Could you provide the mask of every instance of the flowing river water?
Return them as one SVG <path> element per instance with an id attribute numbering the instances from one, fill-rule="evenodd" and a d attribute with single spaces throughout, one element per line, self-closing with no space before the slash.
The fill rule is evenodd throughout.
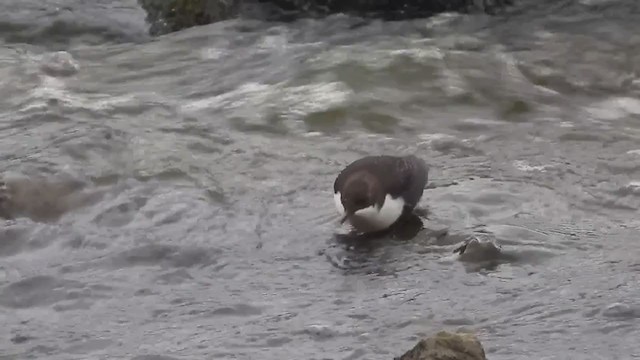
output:
<path id="1" fill-rule="evenodd" d="M 0 359 L 154 359 L 391 359 L 404 353 L 421 337 L 443 329 L 477 332 L 491 360 L 542 359 L 640 359 L 640 217 L 640 3 L 629 1 L 526 1 L 498 16 L 445 14 L 428 19 L 386 22 L 336 15 L 323 19 L 274 24 L 253 19 L 237 19 L 152 38 L 145 35 L 144 12 L 132 1 L 28 1 L 0 4 L 0 168 L 4 185 L 1 200 L 9 218 L 0 222 Z M 430 163 L 429 185 L 419 205 L 428 211 L 421 231 L 354 243 L 344 237 L 333 205 L 332 186 L 339 169 L 362 155 L 414 153 Z M 452 251 L 473 236 L 499 245 L 502 253 L 463 258 Z"/>

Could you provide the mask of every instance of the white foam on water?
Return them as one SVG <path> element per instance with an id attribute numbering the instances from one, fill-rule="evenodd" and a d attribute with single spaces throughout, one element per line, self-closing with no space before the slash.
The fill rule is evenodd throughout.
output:
<path id="1" fill-rule="evenodd" d="M 222 48 L 212 47 L 210 48 L 206 48 L 201 51 L 200 55 L 202 59 L 207 60 L 218 60 L 228 55 L 229 53 L 228 49 Z"/>
<path id="2" fill-rule="evenodd" d="M 499 126 L 504 125 L 504 122 L 497 120 L 492 119 L 476 118 L 466 118 L 461 120 L 462 123 L 478 125 L 493 126 Z"/>
<path id="3" fill-rule="evenodd" d="M 286 35 L 268 35 L 263 37 L 261 41 L 257 45 L 257 49 L 262 50 L 267 50 L 271 52 L 276 49 L 279 52 L 285 52 L 288 46 L 288 41 Z"/>
<path id="4" fill-rule="evenodd" d="M 636 188 L 640 188 L 640 181 L 630 181 L 628 184 L 629 187 Z"/>
<path id="5" fill-rule="evenodd" d="M 245 116 L 252 119 L 256 114 L 270 109 L 278 111 L 285 116 L 296 117 L 302 117 L 317 111 L 321 111 L 341 104 L 347 100 L 352 92 L 341 83 L 334 82 L 292 87 L 287 87 L 280 85 L 269 85 L 253 82 L 243 84 L 234 90 L 226 93 L 206 98 L 183 103 L 182 110 L 187 111 L 197 111 L 207 109 L 222 108 L 236 112 L 235 116 Z"/>
<path id="6" fill-rule="evenodd" d="M 223 107 L 224 108 L 236 108 L 244 106 L 250 103 L 259 103 L 264 102 L 267 93 L 269 93 L 272 86 L 255 82 L 249 82 L 241 85 L 229 92 L 201 99 L 190 101 L 184 101 L 181 107 L 183 111 L 196 111 Z"/>
<path id="7" fill-rule="evenodd" d="M 586 108 L 586 111 L 598 120 L 616 120 L 623 119 L 631 115 L 640 115 L 640 99 L 637 99 L 629 97 L 615 97 L 594 104 Z"/>
<path id="8" fill-rule="evenodd" d="M 310 138 L 313 137 L 319 137 L 323 135 L 323 133 L 315 131 L 309 131 L 311 132 L 307 132 L 303 134 L 302 135 L 302 136 Z"/>
<path id="9" fill-rule="evenodd" d="M 354 45 L 347 47 L 338 47 L 328 52 L 324 52 L 308 60 L 317 67 L 333 67 L 340 64 L 350 63 L 354 63 L 372 70 L 383 70 L 391 66 L 396 59 L 400 56 L 404 56 L 409 57 L 417 62 L 441 61 L 444 57 L 442 50 L 436 46 L 424 44 L 424 40 L 416 44 L 408 43 L 404 43 L 405 47 L 400 47 L 401 44 L 389 44 L 389 48 L 380 48 L 374 49 L 365 45 Z"/>
<path id="10" fill-rule="evenodd" d="M 615 0 L 579 0 L 578 2 L 583 5 L 588 6 L 596 6 L 605 5 L 609 3 L 611 3 Z"/>
<path id="11" fill-rule="evenodd" d="M 404 49 L 392 50 L 388 54 L 395 57 L 400 55 L 412 57 L 411 58 L 418 61 L 430 59 L 442 60 L 444 59 L 444 55 L 443 51 L 439 48 L 435 46 L 427 46 L 423 47 L 409 48 Z"/>
<path id="12" fill-rule="evenodd" d="M 434 141 L 439 140 L 449 140 L 451 141 L 458 140 L 458 138 L 452 135 L 441 133 L 435 133 L 429 134 L 425 133 L 423 134 L 419 134 L 418 137 L 424 144 L 429 144 Z"/>
<path id="13" fill-rule="evenodd" d="M 20 109 L 20 111 L 28 111 L 37 108 L 45 107 L 49 101 L 55 100 L 64 105 L 69 107 L 86 109 L 96 111 L 101 111 L 124 106 L 135 106 L 140 104 L 140 100 L 141 94 L 134 94 L 134 93 L 115 96 L 97 93 L 95 94 L 83 95 L 67 90 L 65 80 L 55 77 L 43 75 L 41 78 L 41 84 L 33 89 L 30 94 L 31 101 Z M 153 93 L 147 95 L 153 95 Z"/>
<path id="14" fill-rule="evenodd" d="M 347 101 L 352 91 L 340 82 L 330 82 L 317 84 L 286 88 L 281 101 L 282 108 L 287 116 L 300 117 L 316 112 L 322 111 L 334 107 L 339 106 Z"/>
<path id="15" fill-rule="evenodd" d="M 521 160 L 517 160 L 513 162 L 513 164 L 515 168 L 521 171 L 527 172 L 538 171 L 545 172 L 547 168 L 548 168 L 552 165 L 536 165 L 538 166 L 531 165 L 525 161 Z"/>

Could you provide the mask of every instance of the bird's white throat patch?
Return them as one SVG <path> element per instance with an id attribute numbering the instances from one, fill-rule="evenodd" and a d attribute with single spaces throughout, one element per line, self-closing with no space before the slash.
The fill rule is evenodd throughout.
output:
<path id="1" fill-rule="evenodd" d="M 344 206 L 342 205 L 341 198 L 341 192 L 338 191 L 338 192 L 334 194 L 334 200 L 336 208 L 341 217 L 342 216 L 343 216 L 345 212 Z"/>
<path id="2" fill-rule="evenodd" d="M 404 200 L 400 197 L 394 199 L 394 198 L 387 194 L 383 205 L 379 210 L 375 205 L 355 211 L 355 215 L 362 220 L 368 223 L 367 227 L 371 227 L 374 230 L 381 230 L 390 226 L 401 216 L 404 205 Z"/>
<path id="3" fill-rule="evenodd" d="M 371 231 L 375 231 L 382 230 L 390 226 L 402 215 L 404 204 L 402 197 L 394 198 L 391 195 L 387 194 L 383 205 L 379 210 L 375 205 L 355 211 L 355 218 L 351 223 L 353 226 L 362 230 Z M 334 199 L 336 207 L 341 216 L 345 214 L 344 206 L 342 205 L 340 192 L 334 193 Z"/>

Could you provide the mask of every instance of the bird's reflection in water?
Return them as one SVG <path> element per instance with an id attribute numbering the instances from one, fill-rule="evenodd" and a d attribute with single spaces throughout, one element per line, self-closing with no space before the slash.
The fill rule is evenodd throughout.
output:
<path id="1" fill-rule="evenodd" d="M 324 254 L 333 266 L 351 274 L 361 272 L 383 276 L 393 276 L 405 267 L 397 258 L 398 253 L 394 250 L 395 246 L 389 246 L 390 243 L 401 244 L 415 238 L 424 228 L 423 220 L 412 212 L 401 217 L 396 223 L 386 230 L 373 233 L 358 233 L 354 231 L 346 234 L 335 234 L 336 244 L 330 249 L 326 249 Z"/>

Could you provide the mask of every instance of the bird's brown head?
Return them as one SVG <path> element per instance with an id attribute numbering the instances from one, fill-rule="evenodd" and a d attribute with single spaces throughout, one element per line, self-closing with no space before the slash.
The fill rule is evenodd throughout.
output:
<path id="1" fill-rule="evenodd" d="M 372 176 L 365 172 L 355 174 L 346 182 L 341 194 L 341 201 L 345 210 L 345 215 L 340 222 L 343 223 L 357 211 L 366 208 L 373 206 L 379 201 L 381 188 L 378 181 Z"/>

